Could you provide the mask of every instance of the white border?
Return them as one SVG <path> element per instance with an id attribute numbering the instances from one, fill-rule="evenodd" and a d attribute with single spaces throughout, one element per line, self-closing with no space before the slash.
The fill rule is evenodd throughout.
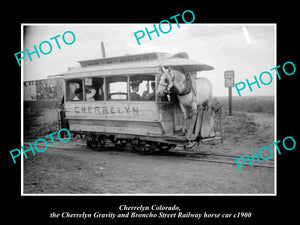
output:
<path id="1" fill-rule="evenodd" d="M 23 178 L 24 178 L 23 169 L 24 156 L 22 153 L 21 162 L 21 196 L 277 196 L 277 152 L 274 144 L 274 153 L 276 152 L 274 159 L 275 166 L 274 167 L 275 172 L 274 175 L 274 193 L 268 193 L 264 194 L 256 193 L 257 194 L 252 193 L 248 194 L 246 193 L 226 194 L 228 193 L 223 194 L 219 193 L 213 194 L 169 194 L 145 194 L 141 193 L 137 194 L 89 194 L 85 193 L 81 194 L 39 194 L 41 193 L 35 194 L 29 193 L 31 194 L 24 193 Z M 110 26 L 115 25 L 128 25 L 126 24 L 107 24 L 105 23 L 101 24 L 97 23 L 93 24 L 89 23 L 90 24 L 80 23 L 81 24 L 73 23 L 64 24 L 48 23 L 21 23 L 21 52 L 24 48 L 24 36 L 23 32 L 24 30 L 24 26 L 65 26 L 69 25 L 74 26 L 85 26 L 108 25 Z M 216 25 L 220 26 L 239 25 L 260 25 L 264 26 L 266 25 L 270 26 L 273 25 L 275 29 L 274 33 L 275 37 L 275 42 L 274 63 L 275 63 L 274 67 L 277 66 L 277 23 L 261 23 L 263 24 L 255 23 L 228 23 L 224 24 L 214 23 L 196 23 L 192 25 Z M 24 129 L 23 120 L 23 113 L 24 111 L 23 105 L 24 92 L 23 94 L 24 72 L 24 64 L 21 60 L 21 146 L 23 146 Z M 274 93 L 274 140 L 277 141 L 276 136 L 277 138 L 277 79 L 273 79 L 275 80 Z"/>

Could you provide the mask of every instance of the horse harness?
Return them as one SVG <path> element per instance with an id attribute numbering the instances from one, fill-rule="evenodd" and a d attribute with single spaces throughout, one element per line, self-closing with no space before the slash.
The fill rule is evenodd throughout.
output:
<path id="1" fill-rule="evenodd" d="M 192 88 L 192 82 L 193 82 L 190 75 L 187 72 L 186 77 L 186 78 L 183 83 L 184 83 L 184 91 L 180 93 L 179 93 L 177 89 L 175 87 L 175 93 L 180 96 L 184 96 L 190 93 L 193 89 Z M 166 87 L 166 89 L 169 93 L 170 91 L 170 89 L 168 88 L 173 81 L 174 84 L 175 74 L 172 79 L 168 84 L 169 85 L 158 84 L 164 87 Z M 194 95 L 196 95 L 196 93 L 194 93 L 194 91 L 193 91 Z"/>
<path id="2" fill-rule="evenodd" d="M 184 82 L 184 87 L 185 87 L 183 92 L 179 93 L 176 89 L 176 94 L 180 96 L 184 96 L 188 94 L 192 91 L 192 81 L 191 77 L 187 72 L 186 77 L 186 78 Z"/>

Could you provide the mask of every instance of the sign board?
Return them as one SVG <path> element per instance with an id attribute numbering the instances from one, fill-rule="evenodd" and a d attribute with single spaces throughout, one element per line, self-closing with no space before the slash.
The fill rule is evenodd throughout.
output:
<path id="1" fill-rule="evenodd" d="M 234 71 L 232 70 L 227 70 L 229 71 L 225 71 L 224 74 L 225 83 L 225 87 L 228 87 L 228 98 L 229 104 L 228 102 L 229 110 L 229 116 L 233 115 L 232 114 L 232 86 L 233 88 L 235 83 L 234 78 Z"/>
<path id="2" fill-rule="evenodd" d="M 234 79 L 225 79 L 225 87 L 234 87 L 235 82 Z"/>
<path id="3" fill-rule="evenodd" d="M 224 78 L 227 79 L 234 79 L 234 71 L 232 70 L 227 70 L 229 71 L 225 71 L 224 74 Z"/>
<path id="4" fill-rule="evenodd" d="M 235 83 L 234 78 L 234 72 L 233 70 L 229 70 L 224 72 L 225 83 L 225 87 L 233 87 Z"/>

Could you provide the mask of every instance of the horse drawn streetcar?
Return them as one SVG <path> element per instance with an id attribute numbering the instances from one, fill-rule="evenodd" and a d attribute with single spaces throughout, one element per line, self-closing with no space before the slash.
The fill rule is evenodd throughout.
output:
<path id="1" fill-rule="evenodd" d="M 87 135 L 87 145 L 91 147 L 103 144 L 108 138 L 118 149 L 129 143 L 139 152 L 150 152 L 156 149 L 167 150 L 179 144 L 186 146 L 192 142 L 201 140 L 205 138 L 216 138 L 216 126 L 214 125 L 215 113 L 211 108 L 211 92 L 201 100 L 201 104 L 197 104 L 199 109 L 189 119 L 189 114 L 180 102 L 181 98 L 191 93 L 195 99 L 198 86 L 193 75 L 197 71 L 214 69 L 210 66 L 189 59 L 185 52 L 174 54 L 154 52 L 156 53 L 139 54 L 80 61 L 80 67 L 64 72 L 63 77 L 65 82 L 64 105 L 63 109 L 69 130 L 75 133 Z M 181 80 L 174 75 L 176 71 L 185 77 L 181 85 L 175 82 Z M 180 85 L 184 88 L 184 93 L 179 93 Z"/>

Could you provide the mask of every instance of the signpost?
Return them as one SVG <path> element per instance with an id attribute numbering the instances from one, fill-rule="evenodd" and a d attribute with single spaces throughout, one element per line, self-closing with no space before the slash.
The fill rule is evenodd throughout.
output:
<path id="1" fill-rule="evenodd" d="M 229 116 L 233 115 L 232 114 L 232 87 L 234 87 L 234 71 L 232 70 L 227 70 L 229 71 L 225 71 L 224 74 L 225 83 L 225 87 L 228 87 L 229 93 Z"/>

